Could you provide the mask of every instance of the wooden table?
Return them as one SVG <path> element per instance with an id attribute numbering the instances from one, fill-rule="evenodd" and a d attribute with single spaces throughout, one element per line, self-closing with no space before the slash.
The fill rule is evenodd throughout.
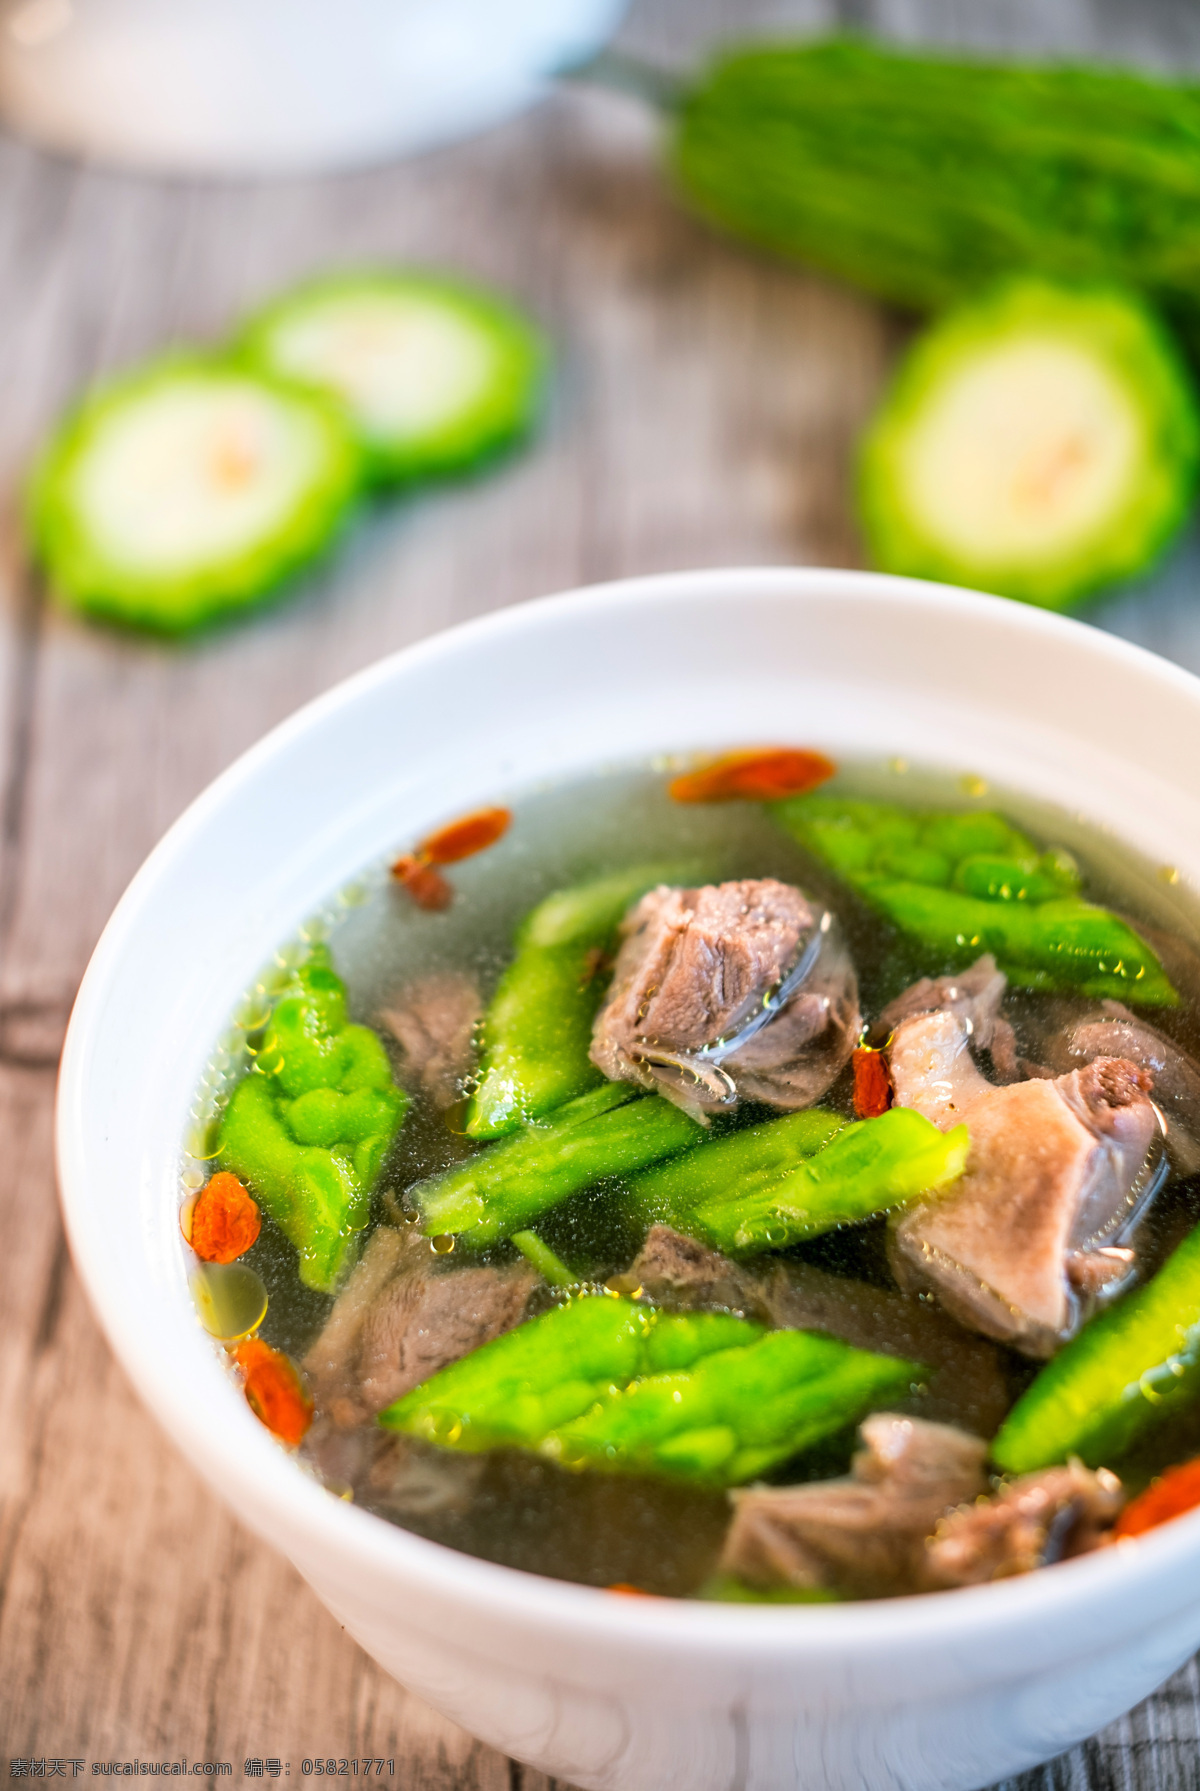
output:
<path id="1" fill-rule="evenodd" d="M 539 1791 L 545 1780 L 481 1746 L 391 1682 L 346 1638 L 285 1562 L 245 1533 L 167 1444 L 116 1368 L 79 1291 L 60 1230 L 50 1149 L 54 1070 L 74 990 L 101 927 L 132 871 L 180 809 L 233 757 L 303 700 L 383 653 L 478 612 L 588 580 L 678 566 L 762 562 L 857 563 L 860 551 L 847 502 L 847 462 L 903 326 L 855 294 L 766 263 L 714 239 L 675 208 L 654 167 L 652 121 L 630 100 L 578 89 L 481 140 L 407 164 L 335 180 L 272 185 L 159 184 L 59 163 L 0 140 L 0 1079 L 0 1773 L 9 1757 L 90 1761 L 172 1755 L 207 1761 L 318 1755 L 394 1757 L 403 1787 Z M 329 566 L 275 611 L 202 644 L 181 650 L 84 627 L 48 606 L 19 564 L 16 487 L 42 429 L 84 380 L 169 342 L 219 338 L 245 307 L 316 265 L 379 258 L 445 263 L 496 282 L 527 301 L 559 344 L 552 415 L 537 447 L 484 481 L 416 497 L 367 517 Z M 1045 4 L 974 9 L 848 1 L 843 14 L 907 32 L 921 16 L 933 33 L 1084 47 L 1096 40 L 1149 58 L 1200 61 L 1200 23 L 1187 4 Z M 1030 1791 L 1196 1791 L 1200 1683 L 1194 1663 L 1160 1694 L 1092 1743 L 1021 1783 Z M 630 22 L 629 45 L 683 61 L 724 23 L 828 20 L 820 5 L 647 0 Z M 1194 553 L 1188 549 L 1144 597 L 1112 599 L 1096 618 L 1200 668 Z"/>

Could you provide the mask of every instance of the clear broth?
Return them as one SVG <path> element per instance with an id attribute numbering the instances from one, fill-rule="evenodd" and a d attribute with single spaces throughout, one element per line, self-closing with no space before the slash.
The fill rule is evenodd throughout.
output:
<path id="1" fill-rule="evenodd" d="M 901 937 L 790 839 L 757 804 L 742 802 L 681 806 L 667 796 L 668 762 L 542 787 L 511 799 L 514 823 L 497 846 L 448 870 L 456 900 L 445 914 L 423 913 L 380 866 L 352 886 L 276 961 L 275 974 L 302 953 L 307 939 L 326 936 L 356 1019 L 369 1024 L 418 976 L 443 967 L 470 972 L 487 1000 L 509 959 L 514 932 L 527 911 L 554 890 L 649 861 L 698 860 L 708 880 L 775 876 L 829 902 L 843 919 L 858 973 L 863 1014 L 868 1020 L 914 979 L 951 969 Z M 398 1441 L 369 1427 L 322 1467 L 331 1489 L 424 1536 L 493 1561 L 592 1585 L 630 1584 L 657 1594 L 694 1596 L 713 1573 L 729 1515 L 725 1495 L 632 1476 L 573 1473 L 517 1451 L 458 1458 L 406 1442 L 405 1471 L 391 1471 Z M 895 762 L 842 766 L 833 790 L 920 806 L 999 809 L 1044 845 L 1066 845 L 1081 863 L 1085 894 L 1172 938 L 1170 972 L 1183 998 L 1179 1009 L 1153 1012 L 1152 1023 L 1200 1058 L 1200 915 L 1170 867 L 1146 864 L 1105 830 L 974 778 L 923 771 Z M 481 1148 L 454 1129 L 454 1119 L 416 1092 L 374 1195 L 372 1224 L 397 1219 L 407 1188 Z M 298 1360 L 317 1335 L 333 1302 L 300 1284 L 294 1249 L 264 1212 L 262 1235 L 243 1260 L 263 1278 L 270 1301 L 260 1335 Z M 600 1281 L 628 1267 L 642 1240 L 622 1228 L 603 1183 L 539 1219 L 538 1232 L 552 1248 Z M 232 1082 L 248 1063 L 244 1044 L 262 1022 L 270 975 L 247 1001 L 200 1092 L 184 1175 L 185 1194 L 199 1185 L 210 1170 L 214 1119 Z M 830 1234 L 791 1253 L 850 1281 L 891 1288 L 882 1221 Z M 1139 1235 L 1144 1273 L 1152 1273 L 1200 1217 L 1200 1177 L 1174 1181 L 1159 1196 Z M 1119 1469 L 1134 1490 L 1169 1463 L 1200 1452 L 1200 1407 L 1157 1429 Z M 853 1429 L 779 1469 L 771 1478 L 787 1484 L 846 1472 L 854 1442 Z M 1009 991 L 1005 1009 L 1020 1034 L 1045 997 Z M 1012 1400 L 1037 1370 L 1014 1352 L 1002 1352 Z M 821 1105 L 850 1113 L 851 1079 L 847 1070 Z M 935 1414 L 979 1430 L 969 1405 Z M 503 1245 L 479 1260 L 513 1260 L 513 1246 Z M 746 1108 L 739 1124 L 772 1116 L 765 1108 Z"/>

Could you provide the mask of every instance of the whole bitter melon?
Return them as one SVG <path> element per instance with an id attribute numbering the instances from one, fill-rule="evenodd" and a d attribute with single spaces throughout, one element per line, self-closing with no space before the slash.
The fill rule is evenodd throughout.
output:
<path id="1" fill-rule="evenodd" d="M 680 98 L 670 155 L 678 180 L 696 208 L 730 231 L 905 306 L 930 311 L 955 302 L 998 274 L 1035 269 L 1043 275 L 1124 282 L 1151 294 L 1200 350 L 1200 85 L 1099 68 L 995 62 L 900 52 L 844 36 L 791 45 L 760 45 L 726 54 Z"/>

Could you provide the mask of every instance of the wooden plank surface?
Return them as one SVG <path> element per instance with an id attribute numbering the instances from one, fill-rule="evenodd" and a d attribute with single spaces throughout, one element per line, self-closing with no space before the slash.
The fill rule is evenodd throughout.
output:
<path id="1" fill-rule="evenodd" d="M 286 1564 L 242 1531 L 169 1448 L 116 1369 L 82 1299 L 61 1239 L 49 1149 L 54 1068 L 73 992 L 110 907 L 156 837 L 220 768 L 299 702 L 382 653 L 481 611 L 587 580 L 664 568 L 740 562 L 857 563 L 859 551 L 846 498 L 849 452 L 903 328 L 874 304 L 723 245 L 676 210 L 654 170 L 654 125 L 633 102 L 575 89 L 483 139 L 391 169 L 279 186 L 160 183 L 74 167 L 0 139 L 0 1138 L 0 1774 L 10 1757 L 230 1759 L 311 1754 L 394 1757 L 403 1787 L 541 1791 L 547 1782 L 486 1750 L 392 1683 L 344 1636 Z M 47 609 L 19 565 L 15 489 L 41 430 L 80 382 L 170 341 L 216 338 L 247 305 L 311 267 L 378 256 L 443 263 L 500 283 L 540 315 L 559 346 L 560 366 L 548 429 L 532 453 L 482 480 L 374 513 L 297 597 L 248 625 L 185 651 L 91 630 Z M 987 9 L 951 0 L 787 4 L 787 0 L 645 0 L 625 34 L 630 49 L 684 61 L 720 31 L 851 20 L 904 36 L 1087 49 L 1200 64 L 1200 23 L 1188 5 L 1038 0 Z M 1195 1791 L 1200 1680 L 1194 1664 L 1160 1695 L 1094 1742 L 1021 1783 L 1025 1791 Z M 1098 619 L 1200 668 L 1200 610 L 1189 603 L 1197 550 L 1188 547 L 1148 594 L 1112 598 Z"/>

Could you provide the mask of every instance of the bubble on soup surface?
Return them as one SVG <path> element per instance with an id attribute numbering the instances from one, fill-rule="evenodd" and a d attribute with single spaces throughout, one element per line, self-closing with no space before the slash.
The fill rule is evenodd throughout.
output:
<path id="1" fill-rule="evenodd" d="M 273 1007 L 273 997 L 264 989 L 260 987 L 255 989 L 238 1010 L 235 1020 L 236 1025 L 245 1033 L 253 1033 L 262 1029 L 270 1019 Z"/>
<path id="2" fill-rule="evenodd" d="M 220 1148 L 220 1127 L 219 1122 L 207 1116 L 203 1121 L 197 1123 L 189 1133 L 185 1141 L 185 1149 L 188 1156 L 201 1163 L 210 1161 L 216 1157 Z"/>

